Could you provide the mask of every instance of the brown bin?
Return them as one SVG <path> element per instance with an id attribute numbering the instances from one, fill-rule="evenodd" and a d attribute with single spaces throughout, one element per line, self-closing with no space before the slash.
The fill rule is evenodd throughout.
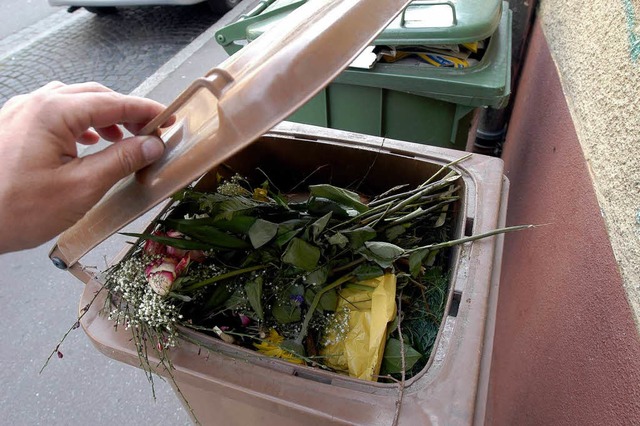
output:
<path id="1" fill-rule="evenodd" d="M 396 385 L 367 382 L 266 357 L 197 333 L 191 334 L 216 350 L 205 351 L 185 341 L 171 353 L 175 377 L 181 391 L 203 424 L 238 425 L 266 424 L 270 425 L 331 424 L 392 425 L 399 391 Z M 493 337 L 494 317 L 501 256 L 501 237 L 492 237 L 453 249 L 449 305 L 430 361 L 421 374 L 406 382 L 399 425 L 432 425 L 482 424 Z M 400 183 L 419 184 L 445 164 L 465 154 L 457 151 L 301 125 L 287 125 L 265 136 L 226 162 L 242 173 L 250 175 L 258 164 L 273 179 L 308 175 L 320 166 L 331 164 L 332 181 L 339 185 L 359 179 L 372 163 L 364 185 L 373 189 L 387 188 Z M 457 210 L 457 236 L 482 233 L 503 226 L 506 207 L 507 181 L 503 176 L 501 159 L 475 155 L 454 168 L 463 176 L 462 199 Z M 128 332 L 114 330 L 113 323 L 99 314 L 103 301 L 99 298 L 82 321 L 82 326 L 95 346 L 108 357 L 139 367 L 138 355 Z M 97 281 L 89 281 L 79 306 L 85 306 L 101 286 Z"/>
<path id="2" fill-rule="evenodd" d="M 168 149 L 163 160 L 123 181 L 75 225 L 62 235 L 50 255 L 55 264 L 87 283 L 80 305 L 87 306 L 101 286 L 99 279 L 78 261 L 96 245 L 179 189 L 205 175 L 197 184 L 206 186 L 216 167 L 223 162 L 248 175 L 258 164 L 271 178 L 285 180 L 307 175 L 329 163 L 333 184 L 344 186 L 361 178 L 373 192 L 402 183 L 420 184 L 443 165 L 463 156 L 462 152 L 301 125 L 284 123 L 268 134 L 264 133 L 302 104 L 340 71 L 393 17 L 407 2 L 403 0 L 336 0 L 324 2 L 308 2 L 289 17 L 290 27 L 268 32 L 195 83 L 142 132 L 152 132 L 173 113 L 177 122 L 162 134 Z M 394 418 L 398 396 L 397 385 L 366 382 L 261 356 L 255 353 L 194 332 L 190 336 L 212 348 L 208 352 L 186 341 L 170 352 L 175 381 L 201 424 L 273 424 L 337 424 L 390 425 Z M 424 371 L 406 382 L 398 424 L 482 424 L 483 420 L 491 355 L 502 242 L 500 235 L 453 248 L 449 302 L 432 355 Z M 504 225 L 508 185 L 499 159 L 476 155 L 453 167 L 462 177 L 461 199 L 456 209 L 456 236 L 481 234 Z M 98 296 L 82 319 L 82 326 L 96 347 L 109 357 L 140 367 L 138 355 L 128 331 L 114 329 L 113 324 L 100 314 L 104 299 Z"/>

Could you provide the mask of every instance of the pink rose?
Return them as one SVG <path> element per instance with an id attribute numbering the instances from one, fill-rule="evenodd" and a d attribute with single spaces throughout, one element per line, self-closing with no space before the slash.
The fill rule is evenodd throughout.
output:
<path id="1" fill-rule="evenodd" d="M 162 243 L 151 240 L 146 240 L 143 248 L 144 252 L 153 255 L 161 255 L 166 253 L 166 246 Z M 166 236 L 162 232 L 156 231 L 151 235 L 162 236 Z"/>
<path id="2" fill-rule="evenodd" d="M 153 262 L 146 267 L 145 271 L 145 275 L 150 286 L 155 293 L 163 297 L 168 295 L 171 291 L 176 278 L 187 268 L 190 261 L 189 255 L 188 255 L 179 260 L 173 257 L 166 256 Z"/>

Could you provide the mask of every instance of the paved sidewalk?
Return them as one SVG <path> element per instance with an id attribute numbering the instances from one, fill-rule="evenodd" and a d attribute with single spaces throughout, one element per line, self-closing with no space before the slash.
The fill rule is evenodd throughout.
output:
<path id="1" fill-rule="evenodd" d="M 5 384 L 5 391 L 0 393 L 0 413 L 3 424 L 26 425 L 110 425 L 114 424 L 167 425 L 185 425 L 191 423 L 169 384 L 159 379 L 155 380 L 157 401 L 154 402 L 150 385 L 141 370 L 112 360 L 104 356 L 93 347 L 82 330 L 74 330 L 61 347 L 64 358 L 54 357 L 42 375 L 37 374 L 47 357 L 65 332 L 76 321 L 79 300 L 84 286 L 69 274 L 54 268 L 47 256 L 53 241 L 34 249 L 0 256 L 0 267 L 2 271 L 0 301 L 6 321 L 0 353 L 0 381 Z M 169 103 L 194 79 L 227 57 L 216 44 L 213 35 L 216 29 L 234 20 L 252 5 L 253 0 L 245 0 L 202 35 L 185 48 L 133 92 Z M 124 247 L 124 239 L 116 237 L 99 247 L 83 260 L 84 265 L 96 265 L 103 269 L 106 260 L 110 259 Z"/>

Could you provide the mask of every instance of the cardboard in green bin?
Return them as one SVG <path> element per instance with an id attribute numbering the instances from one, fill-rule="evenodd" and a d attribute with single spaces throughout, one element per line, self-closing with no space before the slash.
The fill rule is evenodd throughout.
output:
<path id="1" fill-rule="evenodd" d="M 474 110 L 479 107 L 503 108 L 508 102 L 510 93 L 511 39 L 511 13 L 506 2 L 498 0 L 454 0 L 450 1 L 414 1 L 375 39 L 374 44 L 390 46 L 460 44 L 489 38 L 484 54 L 478 64 L 464 69 L 430 67 L 399 63 L 378 63 L 371 69 L 349 68 L 336 77 L 333 82 L 287 119 L 291 121 L 456 149 L 465 149 L 468 130 Z M 291 11 L 303 4 L 306 0 L 267 0 L 236 22 L 218 31 L 217 40 L 230 54 L 243 47 L 236 41 L 251 42 L 269 28 L 285 19 Z"/>

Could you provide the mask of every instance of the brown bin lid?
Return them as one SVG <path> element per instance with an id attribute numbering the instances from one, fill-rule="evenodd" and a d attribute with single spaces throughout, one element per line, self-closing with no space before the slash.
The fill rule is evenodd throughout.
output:
<path id="1" fill-rule="evenodd" d="M 89 277 L 77 262 L 88 252 L 111 235 L 255 140 L 292 113 L 336 77 L 391 21 L 410 0 L 311 0 L 291 13 L 283 23 L 267 32 L 196 81 L 140 133 L 151 134 L 173 114 L 177 117 L 176 123 L 161 133 L 167 149 L 159 161 L 120 182 L 79 221 L 60 236 L 50 255 L 56 266 L 65 269 L 69 267 L 74 274 L 86 282 Z"/>

